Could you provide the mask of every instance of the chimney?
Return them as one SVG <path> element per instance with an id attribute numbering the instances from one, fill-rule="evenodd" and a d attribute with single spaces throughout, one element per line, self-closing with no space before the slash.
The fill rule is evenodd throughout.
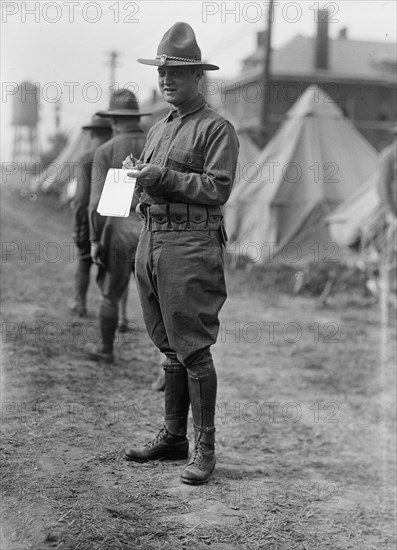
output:
<path id="1" fill-rule="evenodd" d="M 329 14 L 328 10 L 318 9 L 318 16 L 317 35 L 316 39 L 315 62 L 315 69 L 328 70 L 328 22 Z"/>
<path id="2" fill-rule="evenodd" d="M 347 29 L 348 28 L 344 27 L 340 29 L 339 34 L 339 38 L 342 39 L 347 39 Z"/>

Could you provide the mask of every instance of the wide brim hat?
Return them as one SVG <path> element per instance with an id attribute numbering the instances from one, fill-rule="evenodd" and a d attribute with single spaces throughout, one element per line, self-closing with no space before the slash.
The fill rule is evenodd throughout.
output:
<path id="1" fill-rule="evenodd" d="M 97 112 L 96 114 L 101 117 L 111 117 L 115 116 L 126 117 L 134 117 L 147 116 L 153 114 L 148 112 L 140 112 L 136 96 L 129 89 L 123 89 L 117 90 L 112 94 L 108 110 L 102 110 Z"/>
<path id="2" fill-rule="evenodd" d="M 111 122 L 95 114 L 92 118 L 90 123 L 81 127 L 84 130 L 101 130 L 99 131 L 107 130 L 112 133 L 112 128 L 110 123 Z"/>
<path id="3" fill-rule="evenodd" d="M 196 67 L 205 70 L 218 70 L 219 66 L 203 62 L 201 56 L 201 51 L 197 43 L 194 31 L 188 23 L 182 22 L 177 22 L 165 33 L 157 49 L 157 54 L 155 59 L 145 59 L 139 58 L 138 62 L 142 64 L 154 66 Z"/>

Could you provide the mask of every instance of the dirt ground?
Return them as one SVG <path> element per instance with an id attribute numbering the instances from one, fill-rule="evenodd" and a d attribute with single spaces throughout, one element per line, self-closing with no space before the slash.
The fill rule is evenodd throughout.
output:
<path id="1" fill-rule="evenodd" d="M 71 317 L 66 306 L 72 295 L 75 253 L 70 238 L 70 212 L 59 209 L 53 199 L 32 194 L 17 186 L 12 193 L 7 186 L 2 190 L 2 338 L 3 350 L 2 373 L 2 550 L 43 549 L 138 549 L 290 550 L 395 549 L 395 322 L 382 326 L 379 304 L 355 292 L 331 297 L 326 308 L 320 308 L 316 299 L 266 285 L 266 278 L 242 271 L 228 272 L 229 298 L 222 312 L 219 340 L 214 350 L 219 382 L 217 413 L 217 468 L 208 485 L 197 487 L 182 484 L 178 478 L 184 462 L 126 463 L 122 451 L 132 443 L 143 443 L 162 426 L 163 394 L 151 391 L 150 384 L 156 378 L 158 358 L 146 334 L 133 279 L 130 285 L 129 309 L 131 332 L 118 335 L 116 365 L 108 366 L 89 361 L 84 354 L 88 343 L 97 341 L 98 292 L 93 278 L 89 296 L 90 317 L 82 321 Z"/>

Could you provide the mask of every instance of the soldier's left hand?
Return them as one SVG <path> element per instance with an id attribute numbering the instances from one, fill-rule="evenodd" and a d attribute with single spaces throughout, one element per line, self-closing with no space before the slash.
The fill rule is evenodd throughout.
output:
<path id="1" fill-rule="evenodd" d="M 152 164 L 146 164 L 142 163 L 135 165 L 134 170 L 126 174 L 130 177 L 136 178 L 140 186 L 145 187 L 150 187 L 154 185 L 159 181 L 161 174 L 161 168 L 157 167 Z"/>

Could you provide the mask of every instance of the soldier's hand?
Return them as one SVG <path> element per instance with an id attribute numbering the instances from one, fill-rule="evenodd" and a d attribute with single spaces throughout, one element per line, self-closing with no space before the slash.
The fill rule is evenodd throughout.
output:
<path id="1" fill-rule="evenodd" d="M 150 187 L 155 185 L 159 180 L 161 176 L 161 168 L 157 167 L 152 164 L 148 164 L 140 163 L 135 166 L 133 170 L 127 174 L 129 177 L 136 178 L 140 186 L 145 187 Z"/>
<path id="2" fill-rule="evenodd" d="M 131 155 L 128 155 L 122 163 L 122 168 L 125 169 L 134 169 L 136 165 L 137 165 L 139 161 L 137 159 L 133 158 L 131 158 Z"/>
<path id="3" fill-rule="evenodd" d="M 97 265 L 102 267 L 106 266 L 105 265 L 102 260 L 103 248 L 102 244 L 99 242 L 91 242 L 91 250 L 90 254 L 93 262 Z"/>

